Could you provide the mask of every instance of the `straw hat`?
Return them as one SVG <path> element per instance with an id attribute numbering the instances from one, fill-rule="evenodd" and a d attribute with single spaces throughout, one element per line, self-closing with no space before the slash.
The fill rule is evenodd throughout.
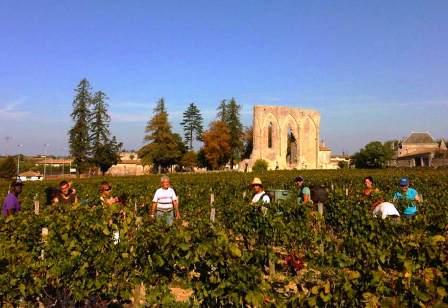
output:
<path id="1" fill-rule="evenodd" d="M 251 185 L 252 186 L 256 185 L 263 186 L 261 179 L 257 177 L 255 177 L 252 182 Z"/>

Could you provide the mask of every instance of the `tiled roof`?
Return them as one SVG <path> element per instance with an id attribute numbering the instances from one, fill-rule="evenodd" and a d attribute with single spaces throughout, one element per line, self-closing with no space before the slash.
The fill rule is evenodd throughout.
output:
<path id="1" fill-rule="evenodd" d="M 425 133 L 419 132 L 421 133 L 411 133 L 403 142 L 403 144 L 420 144 L 435 143 L 435 141 L 430 134 L 425 132 Z"/>
<path id="2" fill-rule="evenodd" d="M 19 176 L 28 177 L 34 177 L 43 176 L 40 173 L 31 171 L 25 171 L 27 172 L 23 172 L 19 174 Z"/>

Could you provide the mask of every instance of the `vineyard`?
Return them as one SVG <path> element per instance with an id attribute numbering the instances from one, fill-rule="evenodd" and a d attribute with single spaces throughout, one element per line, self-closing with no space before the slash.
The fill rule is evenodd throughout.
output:
<path id="1" fill-rule="evenodd" d="M 18 215 L 0 219 L 0 299 L 2 306 L 33 305 L 40 303 L 46 306 L 166 305 L 180 307 L 200 306 L 277 307 L 288 306 L 389 307 L 434 306 L 445 307 L 448 303 L 448 172 L 443 170 L 383 170 L 377 171 L 342 170 L 338 171 L 307 171 L 302 173 L 308 185 L 326 184 L 331 198 L 322 215 L 311 205 L 297 205 L 295 198 L 270 205 L 265 214 L 256 206 L 248 205 L 251 194 L 248 186 L 254 175 L 241 173 L 221 173 L 172 175 L 172 183 L 179 197 L 182 219 L 171 227 L 149 220 L 148 209 L 152 196 L 159 183 L 159 177 L 108 178 L 113 186 L 113 193 L 127 199 L 126 207 L 103 208 L 97 204 L 97 191 L 102 178 L 74 181 L 82 203 L 71 208 L 45 206 L 45 189 L 49 186 L 57 186 L 57 182 L 27 183 L 21 196 L 23 210 Z M 408 175 L 424 199 L 414 219 L 384 220 L 372 217 L 370 204 L 360 199 L 362 180 L 365 175 L 372 175 L 380 189 L 389 197 L 398 189 L 399 176 Z M 297 172 L 277 171 L 259 175 L 267 188 L 285 188 L 293 191 L 293 179 Z M 214 197 L 215 220 L 211 220 L 211 193 Z M 33 200 L 40 200 L 40 213 L 35 215 Z M 2 197 L 7 190 L 8 183 L 0 182 Z M 43 228 L 48 230 L 48 235 L 42 233 Z"/>

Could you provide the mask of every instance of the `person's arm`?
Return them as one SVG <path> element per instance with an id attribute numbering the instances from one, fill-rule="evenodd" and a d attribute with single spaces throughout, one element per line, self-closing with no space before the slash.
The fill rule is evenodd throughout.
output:
<path id="1" fill-rule="evenodd" d="M 418 202 L 419 204 L 421 202 L 421 198 L 419 193 L 416 191 L 416 194 L 414 200 Z"/>
<path id="2" fill-rule="evenodd" d="M 180 213 L 178 204 L 178 200 L 176 199 L 177 200 L 173 200 L 173 206 L 175 213 L 175 217 L 176 219 L 180 219 Z"/>

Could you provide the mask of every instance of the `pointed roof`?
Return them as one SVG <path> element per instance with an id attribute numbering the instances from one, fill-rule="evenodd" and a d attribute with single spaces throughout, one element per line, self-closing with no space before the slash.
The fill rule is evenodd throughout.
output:
<path id="1" fill-rule="evenodd" d="M 432 136 L 427 132 L 412 132 L 403 142 L 403 144 L 428 144 L 428 143 L 432 144 L 436 143 L 436 142 Z"/>

